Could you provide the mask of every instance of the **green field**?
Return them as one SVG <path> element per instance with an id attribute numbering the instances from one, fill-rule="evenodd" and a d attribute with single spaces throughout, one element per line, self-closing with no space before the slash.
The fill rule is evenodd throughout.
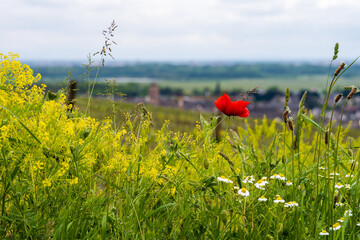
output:
<path id="1" fill-rule="evenodd" d="M 290 88 L 291 91 L 306 90 L 320 90 L 325 89 L 326 85 L 327 76 L 325 75 L 309 76 L 301 76 L 285 78 L 247 78 L 243 79 L 221 80 L 216 81 L 212 80 L 208 81 L 166 81 L 162 80 L 158 81 L 159 86 L 163 87 L 178 88 L 183 89 L 185 93 L 190 94 L 196 89 L 203 90 L 201 89 L 207 88 L 213 91 L 218 81 L 221 83 L 221 90 L 231 90 L 236 89 L 247 90 L 257 86 L 261 89 L 266 90 L 270 88 L 276 88 L 284 92 L 286 88 Z M 359 83 L 359 79 L 354 77 L 350 78 L 344 78 L 339 82 L 338 87 L 345 86 L 355 85 Z"/>

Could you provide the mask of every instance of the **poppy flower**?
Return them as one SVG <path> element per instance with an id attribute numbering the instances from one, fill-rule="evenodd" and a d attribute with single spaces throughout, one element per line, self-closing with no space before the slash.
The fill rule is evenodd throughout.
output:
<path id="1" fill-rule="evenodd" d="M 246 108 L 249 103 L 250 102 L 242 101 L 243 100 L 237 101 L 231 101 L 230 97 L 226 94 L 223 94 L 223 96 L 219 97 L 215 102 L 216 107 L 222 112 L 227 115 L 230 116 L 237 116 L 242 117 L 244 118 L 249 116 L 249 110 Z"/>

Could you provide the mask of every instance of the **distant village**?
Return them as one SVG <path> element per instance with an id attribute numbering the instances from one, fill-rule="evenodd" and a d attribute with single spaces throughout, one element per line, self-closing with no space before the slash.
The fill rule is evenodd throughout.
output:
<path id="1" fill-rule="evenodd" d="M 148 90 L 148 94 L 145 98 L 137 97 L 126 99 L 130 102 L 142 102 L 152 105 L 191 110 L 202 112 L 212 112 L 217 113 L 217 110 L 213 102 L 220 96 L 164 96 L 160 95 L 159 87 L 156 83 L 152 83 Z M 271 99 L 261 99 L 262 92 L 251 94 L 248 99 L 251 103 L 248 107 L 251 117 L 258 118 L 265 116 L 270 119 L 278 118 L 280 119 L 284 110 L 285 94 L 283 93 L 278 93 L 271 97 Z M 344 110 L 343 118 L 343 123 L 346 124 L 351 120 L 353 127 L 359 127 L 360 113 L 360 96 L 355 95 L 347 104 Z M 305 103 L 306 110 L 316 117 L 320 116 L 321 110 L 325 95 L 320 92 L 308 91 Z M 299 93 L 291 93 L 290 95 L 289 106 L 292 112 L 290 115 L 295 117 L 298 111 L 299 102 L 304 92 Z M 343 99 L 338 102 L 333 119 L 338 122 L 340 118 L 342 108 L 348 93 L 344 93 Z M 326 118 L 327 122 L 330 118 L 335 99 L 337 94 L 333 93 L 329 98 Z M 240 94 L 237 96 L 230 96 L 236 100 L 243 100 Z M 258 94 L 260 97 L 254 97 Z"/>

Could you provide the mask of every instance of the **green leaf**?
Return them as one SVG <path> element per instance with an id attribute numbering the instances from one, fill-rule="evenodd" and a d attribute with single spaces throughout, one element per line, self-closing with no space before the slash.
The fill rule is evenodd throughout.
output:
<path id="1" fill-rule="evenodd" d="M 157 213 L 163 209 L 168 207 L 170 206 L 174 206 L 177 204 L 175 203 L 167 203 L 169 204 L 165 204 L 159 207 L 150 213 L 147 217 L 148 218 L 153 215 Z"/>

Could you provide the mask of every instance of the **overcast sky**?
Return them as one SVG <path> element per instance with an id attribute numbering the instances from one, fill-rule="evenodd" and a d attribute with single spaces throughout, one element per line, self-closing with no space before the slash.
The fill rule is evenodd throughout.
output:
<path id="1" fill-rule="evenodd" d="M 332 57 L 334 43 L 339 42 L 340 46 L 339 59 L 353 59 L 360 54 L 360 0 L 354 0 L 155 0 L 2 0 L 0 19 L 0 52 L 6 53 L 10 51 L 19 53 L 23 60 L 83 60 L 90 53 L 94 53 L 102 48 L 103 42 L 102 30 L 107 28 L 114 19 L 118 26 L 114 34 L 114 40 L 118 45 L 112 47 L 114 57 L 119 60 L 154 60 L 158 61 L 169 60 L 239 60 L 243 61 L 312 60 L 326 60 Z"/>

